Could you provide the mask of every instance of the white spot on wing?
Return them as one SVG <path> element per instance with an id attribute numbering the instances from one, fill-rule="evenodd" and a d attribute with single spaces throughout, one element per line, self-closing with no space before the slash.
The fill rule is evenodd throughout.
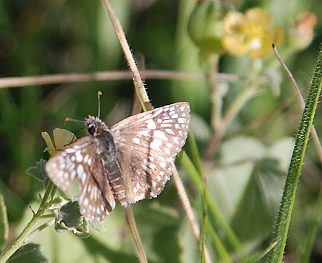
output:
<path id="1" fill-rule="evenodd" d="M 155 139 L 151 142 L 150 146 L 151 148 L 156 150 L 160 150 L 160 146 L 162 145 L 162 140 L 157 138 L 153 138 Z"/>
<path id="2" fill-rule="evenodd" d="M 178 123 L 185 123 L 185 118 L 178 118 Z"/>
<path id="3" fill-rule="evenodd" d="M 84 171 L 83 165 L 79 164 L 77 167 L 77 171 L 78 177 L 81 181 L 82 185 L 85 185 L 86 179 L 86 175 Z"/>
<path id="4" fill-rule="evenodd" d="M 171 129 L 165 129 L 165 130 L 168 134 L 175 135 L 174 131 Z"/>
<path id="5" fill-rule="evenodd" d="M 166 141 L 169 139 L 165 136 L 164 132 L 158 130 L 156 131 L 155 131 L 153 135 L 154 135 L 155 138 L 158 138 Z"/>
<path id="6" fill-rule="evenodd" d="M 83 157 L 81 153 L 81 151 L 75 151 L 76 161 L 80 163 L 81 162 L 83 161 Z"/>
<path id="7" fill-rule="evenodd" d="M 86 164 L 89 158 L 89 154 L 86 154 L 84 158 L 84 161 Z"/>
<path id="8" fill-rule="evenodd" d="M 148 121 L 147 119 L 147 125 L 148 123 L 147 128 L 150 129 L 155 129 L 156 127 L 156 125 L 153 119 L 149 119 Z"/>

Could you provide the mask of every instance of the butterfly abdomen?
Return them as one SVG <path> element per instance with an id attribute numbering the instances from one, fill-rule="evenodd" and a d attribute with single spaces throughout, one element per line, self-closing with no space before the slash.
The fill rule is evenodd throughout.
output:
<path id="1" fill-rule="evenodd" d="M 119 168 L 117 164 L 117 153 L 112 135 L 108 129 L 103 129 L 95 139 L 98 140 L 97 147 L 98 155 L 100 156 L 105 176 L 106 176 L 109 183 L 113 191 L 114 198 L 124 207 L 127 207 L 125 184 L 123 179 Z"/>

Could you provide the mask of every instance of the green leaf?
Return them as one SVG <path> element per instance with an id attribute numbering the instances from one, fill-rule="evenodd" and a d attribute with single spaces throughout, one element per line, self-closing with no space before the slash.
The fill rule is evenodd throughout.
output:
<path id="1" fill-rule="evenodd" d="M 238 202 L 242 197 L 249 180 L 250 180 L 252 172 L 254 168 L 254 161 L 264 156 L 266 150 L 264 145 L 260 143 L 257 139 L 244 137 L 238 137 L 224 143 L 221 148 L 221 166 L 211 171 L 208 177 L 209 194 L 216 202 L 222 213 L 228 221 L 230 221 L 236 209 Z"/>
<path id="2" fill-rule="evenodd" d="M 9 228 L 8 224 L 7 211 L 3 196 L 0 193 L 0 251 L 3 249 L 6 243 L 8 236 L 8 228 Z"/>
<path id="3" fill-rule="evenodd" d="M 231 221 L 231 225 L 239 239 L 242 241 L 252 241 L 255 239 L 260 239 L 266 236 L 271 230 L 275 215 L 277 211 L 281 196 L 281 192 L 285 179 L 284 173 L 278 167 L 278 160 L 274 159 L 263 158 L 256 163 L 253 169 L 252 174 L 249 180 Z"/>
<path id="4" fill-rule="evenodd" d="M 89 235 L 88 223 L 86 219 L 82 217 L 82 216 L 79 211 L 78 201 L 73 201 L 65 204 L 61 207 L 57 215 L 56 214 L 55 229 L 58 232 L 70 231 L 75 235 L 82 238 L 87 238 Z"/>
<path id="5" fill-rule="evenodd" d="M 149 202 L 145 202 L 145 205 L 137 205 L 133 206 L 135 218 L 145 251 L 149 256 L 149 262 L 154 259 L 158 259 L 157 262 L 167 262 L 171 263 L 180 262 L 180 256 L 182 252 L 182 249 L 179 243 L 179 231 L 181 226 L 177 212 L 172 208 L 161 205 L 160 206 L 156 200 L 153 203 Z"/>
<path id="6" fill-rule="evenodd" d="M 109 226 L 108 225 L 106 221 L 99 222 L 93 221 L 89 221 L 89 225 L 95 230 L 99 232 L 105 232 L 107 231 Z"/>
<path id="7" fill-rule="evenodd" d="M 43 182 L 47 179 L 48 179 L 47 175 L 45 171 L 45 168 L 46 160 L 41 159 L 39 162 L 36 162 L 36 166 L 30 167 L 26 170 L 26 173 L 32 176 L 38 180 Z"/>
<path id="8" fill-rule="evenodd" d="M 190 263 L 194 263 L 199 261 L 200 257 L 200 252 L 198 248 L 198 244 L 190 226 L 187 221 L 183 221 L 182 224 L 180 232 L 180 243 L 183 248 L 183 251 L 178 262 Z"/>
<path id="9" fill-rule="evenodd" d="M 23 246 L 17 250 L 7 262 L 10 263 L 24 263 L 28 262 L 37 263 L 47 263 L 48 261 L 46 257 L 41 253 L 40 249 L 40 245 L 32 243 L 26 244 L 28 245 Z"/>
<path id="10" fill-rule="evenodd" d="M 276 242 L 275 242 L 271 244 L 263 251 L 261 251 L 256 255 L 252 257 L 247 259 L 240 263 L 251 263 L 256 262 L 265 257 L 273 248 L 276 244 Z"/>
<path id="11" fill-rule="evenodd" d="M 228 141 L 223 144 L 221 150 L 221 164 L 209 174 L 208 180 L 209 192 L 210 196 L 214 199 L 221 212 L 230 223 L 235 233 L 241 241 L 249 241 L 260 238 L 264 239 L 266 235 L 271 229 L 278 206 L 280 202 L 281 192 L 284 183 L 287 166 L 284 164 L 289 162 L 292 148 L 294 142 L 289 138 L 283 139 L 268 147 L 255 138 L 241 136 Z"/>
<path id="12" fill-rule="evenodd" d="M 73 201 L 63 205 L 58 214 L 59 219 L 63 222 L 64 222 L 67 227 L 72 228 L 70 227 L 75 227 L 79 225 L 81 221 L 81 215 L 79 211 L 78 201 Z"/>

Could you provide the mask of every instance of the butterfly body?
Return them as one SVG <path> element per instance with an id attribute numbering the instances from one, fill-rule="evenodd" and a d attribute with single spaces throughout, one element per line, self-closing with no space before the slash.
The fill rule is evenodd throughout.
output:
<path id="1" fill-rule="evenodd" d="M 186 140 L 190 118 L 190 108 L 188 103 L 180 102 L 129 117 L 109 128 L 97 117 L 90 116 L 85 119 L 85 125 L 88 135 L 79 139 L 49 160 L 46 165 L 46 172 L 55 185 L 64 191 L 70 190 L 72 183 L 77 180 L 79 187 L 78 200 L 81 214 L 90 220 L 100 221 L 104 219 L 107 213 L 110 213 L 115 206 L 117 200 L 124 208 L 129 203 L 133 203 L 143 199 L 155 197 L 162 191 L 172 172 L 172 164 L 176 155 L 180 151 Z"/>

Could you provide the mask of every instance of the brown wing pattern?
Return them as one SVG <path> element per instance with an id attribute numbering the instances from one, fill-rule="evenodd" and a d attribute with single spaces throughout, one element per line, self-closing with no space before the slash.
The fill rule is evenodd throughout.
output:
<path id="1" fill-rule="evenodd" d="M 103 170 L 102 165 L 96 151 L 95 139 L 89 136 L 86 136 L 73 143 L 64 150 L 53 157 L 46 163 L 46 171 L 49 177 L 54 184 L 63 191 L 65 192 L 70 190 L 73 182 L 77 181 L 79 188 L 78 202 L 80 207 L 80 211 L 82 215 L 91 220 L 100 221 L 104 219 L 107 213 L 111 212 L 115 205 L 115 201 Z"/>
<path id="2" fill-rule="evenodd" d="M 173 162 L 176 155 L 181 149 L 185 143 L 187 137 L 190 118 L 190 108 L 188 103 L 182 102 L 165 106 L 157 109 L 132 116 L 118 123 L 111 128 L 112 135 L 118 140 L 114 140 L 118 154 L 118 164 L 120 168 L 126 184 L 127 196 L 127 201 L 130 203 L 136 202 L 145 198 L 150 198 L 155 197 L 162 191 L 172 172 L 171 163 Z"/>

